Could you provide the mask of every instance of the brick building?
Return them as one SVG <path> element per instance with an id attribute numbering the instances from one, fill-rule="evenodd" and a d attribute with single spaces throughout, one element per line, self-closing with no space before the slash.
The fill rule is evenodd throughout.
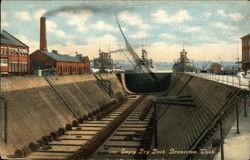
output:
<path id="1" fill-rule="evenodd" d="M 241 60 L 242 66 L 242 70 L 246 72 L 248 70 L 250 70 L 250 33 L 246 35 L 242 37 L 241 36 L 242 44 L 242 62 Z"/>
<path id="2" fill-rule="evenodd" d="M 39 69 L 55 73 L 59 75 L 70 74 L 79 74 L 90 73 L 90 64 L 89 59 L 88 57 L 84 57 L 80 54 L 77 54 L 77 56 L 72 56 L 60 54 L 55 50 L 52 50 L 52 52 L 50 52 L 43 50 L 39 49 L 32 53 L 30 56 L 32 62 L 31 66 L 33 73 L 37 70 Z"/>
<path id="3" fill-rule="evenodd" d="M 62 54 L 59 54 L 56 50 L 52 50 L 52 52 L 48 52 L 47 46 L 46 33 L 46 21 L 45 17 L 41 17 L 40 22 L 40 49 L 37 50 L 30 55 L 32 72 L 34 73 L 36 70 L 40 69 L 45 71 L 49 71 L 49 73 L 53 72 L 60 75 L 65 74 L 77 74 L 90 73 L 90 62 L 88 57 L 87 56 L 83 57 L 80 53 L 75 56 L 71 56 Z"/>
<path id="4" fill-rule="evenodd" d="M 29 74 L 30 68 L 29 49 L 29 47 L 25 44 L 13 36 L 11 34 L 4 30 L 2 30 L 1 33 L 1 41 L 0 45 L 1 49 L 0 54 L 0 72 L 1 76 L 18 75 L 24 75 Z"/>
<path id="5" fill-rule="evenodd" d="M 221 64 L 217 63 L 212 63 L 210 66 L 209 70 L 213 73 L 221 73 L 223 70 L 223 66 Z"/>

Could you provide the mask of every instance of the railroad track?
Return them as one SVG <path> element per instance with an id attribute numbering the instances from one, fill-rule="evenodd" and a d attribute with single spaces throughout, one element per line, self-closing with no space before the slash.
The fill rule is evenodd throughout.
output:
<path id="1" fill-rule="evenodd" d="M 147 96 L 142 103 L 139 104 L 134 110 L 123 122 L 110 136 L 98 149 L 95 153 L 91 155 L 90 159 L 119 159 L 144 159 L 146 154 L 145 153 L 140 155 L 137 153 L 143 153 L 143 151 L 147 151 L 150 147 L 151 141 L 153 135 L 152 122 L 153 124 L 152 110 L 148 110 L 149 106 L 151 106 L 154 96 Z"/>
<path id="2" fill-rule="evenodd" d="M 99 155 L 107 154 L 107 156 L 112 155 L 119 155 L 119 153 L 114 154 L 110 152 L 112 148 L 113 149 L 121 150 L 124 146 L 131 149 L 136 150 L 144 146 L 145 139 L 149 140 L 149 136 L 145 138 L 144 133 L 149 130 L 149 124 L 151 117 L 151 111 L 144 108 L 144 107 L 149 105 L 153 97 L 154 96 L 143 96 L 136 95 L 128 97 L 128 100 L 109 114 L 101 118 L 96 118 L 85 120 L 81 123 L 76 126 L 64 131 L 61 135 L 54 139 L 49 141 L 46 145 L 41 146 L 37 151 L 33 152 L 26 157 L 26 159 L 37 159 L 41 160 L 48 159 L 52 160 L 75 159 L 84 159 L 92 157 L 100 158 Z M 143 120 L 139 120 L 142 113 L 144 113 L 142 117 L 144 117 Z M 147 112 L 146 114 L 143 112 Z"/>

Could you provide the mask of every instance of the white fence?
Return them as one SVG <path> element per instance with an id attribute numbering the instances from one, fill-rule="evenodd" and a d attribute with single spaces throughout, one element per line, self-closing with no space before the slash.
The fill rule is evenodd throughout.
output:
<path id="1" fill-rule="evenodd" d="M 229 85 L 249 90 L 250 88 L 250 79 L 244 78 L 240 78 L 235 75 L 222 75 L 206 73 L 187 73 L 189 74 L 200 77 L 207 79 L 213 80 L 219 82 L 219 83 L 223 83 Z"/>

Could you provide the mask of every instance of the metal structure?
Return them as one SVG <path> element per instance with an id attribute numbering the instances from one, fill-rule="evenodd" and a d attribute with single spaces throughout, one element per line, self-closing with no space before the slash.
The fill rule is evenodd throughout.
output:
<path id="1" fill-rule="evenodd" d="M 133 58 L 135 64 L 136 64 L 135 68 L 136 73 L 148 73 L 147 76 L 154 81 L 158 83 L 159 83 L 159 81 L 156 75 L 151 71 L 150 67 L 152 67 L 152 60 L 150 63 L 150 60 L 146 60 L 147 56 L 146 58 L 147 52 L 144 50 L 142 50 L 142 59 L 138 56 L 125 36 L 119 23 L 118 18 L 119 17 L 115 16 L 117 24 L 122 35 L 125 41 L 126 47 L 128 51 Z"/>
<path id="2" fill-rule="evenodd" d="M 125 41 L 125 44 L 128 51 L 132 57 L 134 62 L 136 65 L 136 72 L 143 73 L 152 73 L 152 72 L 149 67 L 149 63 L 146 61 L 145 60 L 147 52 L 144 50 L 142 50 L 142 59 L 140 58 L 134 50 L 130 43 L 128 41 L 123 32 L 118 20 L 118 18 L 116 15 L 116 21 L 118 25 L 120 31 Z"/>

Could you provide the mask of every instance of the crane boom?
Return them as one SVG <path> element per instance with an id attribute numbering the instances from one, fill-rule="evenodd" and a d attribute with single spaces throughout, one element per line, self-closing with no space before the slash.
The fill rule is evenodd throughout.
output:
<path id="1" fill-rule="evenodd" d="M 137 66 L 137 70 L 140 72 L 147 73 L 152 73 L 152 72 L 149 68 L 144 65 L 141 64 L 141 60 L 139 56 L 136 53 L 131 45 L 128 41 L 122 30 L 122 29 L 118 20 L 118 18 L 119 17 L 115 16 L 117 24 L 122 35 L 125 41 L 126 47 L 128 51 L 132 56 L 134 61 Z"/>

